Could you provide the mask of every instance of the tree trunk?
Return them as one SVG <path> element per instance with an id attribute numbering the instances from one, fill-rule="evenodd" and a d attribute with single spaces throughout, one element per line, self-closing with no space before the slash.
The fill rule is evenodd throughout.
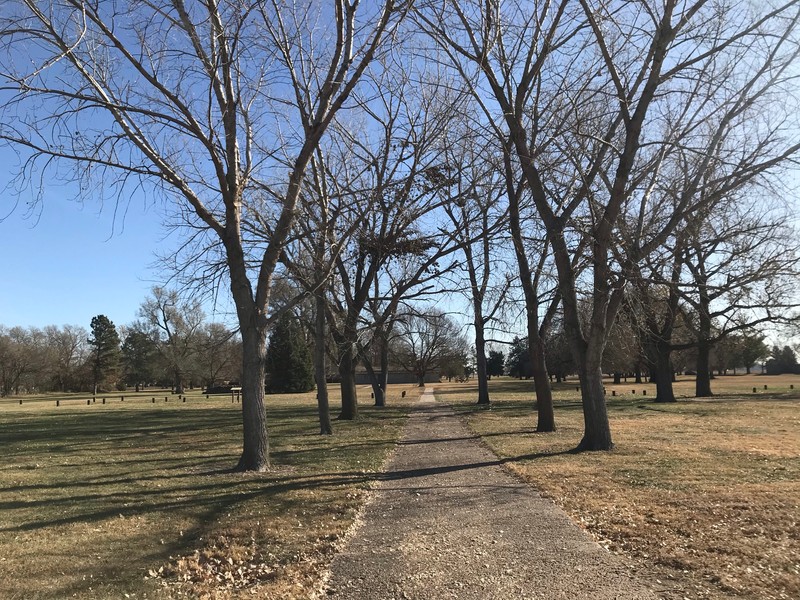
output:
<path id="1" fill-rule="evenodd" d="M 542 433 L 556 431 L 552 393 L 546 365 L 544 343 L 538 332 L 538 318 L 536 324 L 529 324 L 529 332 L 534 331 L 534 337 L 529 336 L 529 349 L 537 403 L 537 424 L 536 431 Z"/>
<path id="2" fill-rule="evenodd" d="M 655 348 L 655 364 L 654 368 L 656 373 L 656 397 L 655 401 L 659 403 L 676 402 L 673 387 L 673 372 L 671 360 L 671 350 L 668 344 L 657 344 Z"/>
<path id="3" fill-rule="evenodd" d="M 266 327 L 251 326 L 241 328 L 243 361 L 242 368 L 242 382 L 243 450 L 236 471 L 266 471 L 269 466 L 269 445 L 266 424 L 266 414 L 264 401 L 265 389 Z"/>
<path id="4" fill-rule="evenodd" d="M 184 394 L 184 385 L 183 380 L 182 373 L 178 371 L 174 372 L 175 384 L 175 393 L 180 394 Z"/>
<path id="5" fill-rule="evenodd" d="M 370 360 L 366 357 L 363 357 L 363 364 L 369 377 L 373 395 L 375 401 L 374 406 L 380 407 L 385 406 L 384 390 L 381 386 L 381 382 L 378 374 L 373 367 Z"/>
<path id="6" fill-rule="evenodd" d="M 385 403 L 386 394 L 388 389 L 389 367 L 389 355 L 388 332 L 384 330 L 381 342 L 380 356 L 381 366 L 379 380 L 382 393 L 382 399 L 384 403 L 379 406 L 383 406 Z M 378 397 L 376 394 L 376 404 L 377 406 Z"/>
<path id="7" fill-rule="evenodd" d="M 317 399 L 320 430 L 320 435 L 329 435 L 333 433 L 331 424 L 326 374 L 326 356 L 325 307 L 325 299 L 322 291 L 315 294 L 315 306 L 316 312 L 315 319 L 314 370 L 317 393 Z"/>
<path id="8" fill-rule="evenodd" d="M 490 405 L 490 400 L 488 387 L 487 366 L 487 360 L 485 350 L 485 341 L 483 327 L 483 319 L 482 314 L 476 314 L 475 320 L 476 336 L 475 340 L 476 358 L 476 371 L 478 383 L 478 395 L 477 404 L 484 405 Z M 477 313 L 478 306 L 476 301 L 476 313 Z"/>
<path id="9" fill-rule="evenodd" d="M 340 353 L 339 372 L 341 379 L 340 383 L 342 400 L 342 408 L 338 418 L 341 420 L 356 420 L 358 417 L 358 411 L 357 394 L 355 382 L 355 364 L 354 349 L 352 344 L 345 342 Z"/>
<path id="10" fill-rule="evenodd" d="M 585 426 L 584 435 L 577 449 L 581 451 L 596 451 L 611 450 L 613 446 L 606 407 L 600 362 L 587 360 L 584 366 L 579 366 L 580 383 Z"/>
<path id="11" fill-rule="evenodd" d="M 621 383 L 622 375 L 620 372 L 615 372 L 613 375 L 613 383 L 615 384 L 619 384 Z"/>
<path id="12" fill-rule="evenodd" d="M 711 390 L 710 345 L 704 340 L 699 343 L 697 348 L 696 377 L 696 388 L 695 393 L 696 397 L 710 397 L 714 395 Z"/>

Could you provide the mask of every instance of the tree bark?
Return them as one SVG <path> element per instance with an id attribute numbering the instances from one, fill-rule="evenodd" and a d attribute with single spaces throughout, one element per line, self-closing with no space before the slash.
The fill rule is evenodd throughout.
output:
<path id="1" fill-rule="evenodd" d="M 676 402 L 673 387 L 673 370 L 671 360 L 671 350 L 668 344 L 656 344 L 655 351 L 656 392 L 656 397 L 655 401 L 659 403 Z"/>
<path id="2" fill-rule="evenodd" d="M 264 401 L 265 391 L 266 327 L 254 327 L 241 328 L 243 349 L 242 389 L 243 438 L 243 449 L 236 471 L 266 471 L 269 466 L 269 446 L 266 423 L 266 414 Z"/>
<path id="3" fill-rule="evenodd" d="M 338 418 L 341 420 L 356 420 L 358 417 L 358 409 L 357 394 L 355 382 L 355 361 L 353 345 L 346 342 L 340 352 L 339 372 L 341 379 L 340 385 L 342 400 L 342 408 Z"/>
<path id="4" fill-rule="evenodd" d="M 326 374 L 326 354 L 325 315 L 325 302 L 324 293 L 320 290 L 315 295 L 315 322 L 314 367 L 320 430 L 320 435 L 329 435 L 333 433 L 331 424 Z"/>
<path id="5" fill-rule="evenodd" d="M 477 404 L 486 405 L 490 405 L 490 399 L 488 387 L 487 366 L 487 361 L 485 349 L 486 345 L 483 328 L 483 315 L 477 299 L 474 304 L 475 310 L 475 327 L 476 334 L 475 338 L 476 360 L 476 371 L 478 383 L 478 395 Z"/>
<path id="6" fill-rule="evenodd" d="M 534 330 L 534 337 L 529 336 L 529 350 L 537 402 L 537 424 L 536 431 L 542 433 L 556 431 L 552 393 L 546 362 L 544 342 L 538 332 L 538 318 L 533 328 L 529 322 L 529 333 Z"/>
<path id="7" fill-rule="evenodd" d="M 709 343 L 705 340 L 701 340 L 697 347 L 696 380 L 695 393 L 696 397 L 709 397 L 714 396 L 711 387 L 710 352 L 711 348 Z"/>
<path id="8" fill-rule="evenodd" d="M 370 361 L 367 357 L 363 357 L 363 364 L 368 374 L 373 392 L 374 401 L 374 406 L 380 407 L 385 406 L 385 398 L 379 375 L 375 370 Z"/>
<path id="9" fill-rule="evenodd" d="M 585 426 L 584 435 L 577 448 L 581 451 L 600 451 L 613 449 L 614 445 L 611 436 L 604 394 L 601 367 L 598 360 L 586 360 L 586 363 L 579 363 L 580 383 Z"/>

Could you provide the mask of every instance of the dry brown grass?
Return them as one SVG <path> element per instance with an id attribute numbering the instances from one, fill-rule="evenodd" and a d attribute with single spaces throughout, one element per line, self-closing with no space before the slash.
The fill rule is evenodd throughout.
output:
<path id="1" fill-rule="evenodd" d="M 484 411 L 473 406 L 477 394 L 472 384 L 438 386 L 438 396 L 461 409 L 472 429 L 517 472 L 558 503 L 606 547 L 637 562 L 663 598 L 744 598 L 777 599 L 800 598 L 800 393 L 789 390 L 791 384 L 800 390 L 800 377 L 741 376 L 716 378 L 713 388 L 722 396 L 707 400 L 686 399 L 674 404 L 654 404 L 652 386 L 636 385 L 638 397 L 631 394 L 633 384 L 608 385 L 611 425 L 616 447 L 612 452 L 571 454 L 582 434 L 582 416 L 574 382 L 557 387 L 557 434 L 534 434 L 531 383 L 503 379 L 492 381 L 493 408 Z M 678 393 L 691 393 L 691 381 L 678 383 Z"/>
<path id="2" fill-rule="evenodd" d="M 385 409 L 369 407 L 369 388 L 360 388 L 363 418 L 356 422 L 334 422 L 335 436 L 319 436 L 314 394 L 268 397 L 273 469 L 261 474 L 231 474 L 240 449 L 241 409 L 224 396 L 208 399 L 194 393 L 185 404 L 160 392 L 154 406 L 148 393 L 116 400 L 86 406 L 84 398 L 62 396 L 61 407 L 55 407 L 54 397 L 0 401 L 0 436 L 4 455 L 0 467 L 0 596 L 3 600 L 143 598 L 305 598 L 361 503 L 364 492 L 396 440 L 411 402 L 419 395 L 416 386 L 392 386 Z"/>

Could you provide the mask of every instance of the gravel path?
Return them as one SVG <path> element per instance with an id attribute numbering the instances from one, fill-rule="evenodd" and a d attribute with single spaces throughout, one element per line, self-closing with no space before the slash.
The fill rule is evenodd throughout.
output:
<path id="1" fill-rule="evenodd" d="M 404 436 L 390 460 L 385 475 L 375 487 L 348 540 L 332 562 L 322 597 L 353 600 L 424 599 L 627 599 L 656 599 L 655 595 L 634 579 L 628 569 L 614 556 L 595 543 L 552 503 L 540 497 L 533 489 L 508 473 L 476 437 L 470 434 L 448 406 L 436 402 L 429 388 L 412 411 Z"/>

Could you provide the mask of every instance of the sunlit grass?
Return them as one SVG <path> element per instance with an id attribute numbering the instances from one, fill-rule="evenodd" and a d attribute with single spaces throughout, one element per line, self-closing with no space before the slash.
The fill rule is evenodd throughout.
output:
<path id="1" fill-rule="evenodd" d="M 364 491 L 395 442 L 417 389 L 413 386 L 393 386 L 384 409 L 370 407 L 368 388 L 360 388 L 363 418 L 356 422 L 334 422 L 334 436 L 319 436 L 314 394 L 267 397 L 272 469 L 264 474 L 232 474 L 241 446 L 241 408 L 228 396 L 204 397 L 198 392 L 189 393 L 186 403 L 167 392 L 117 395 L 86 405 L 86 397 L 61 396 L 58 408 L 54 397 L 11 399 L 0 402 L 0 438 L 4 454 L 0 475 L 0 599 L 123 598 L 170 598 L 186 592 L 196 596 L 213 589 L 216 598 L 247 596 L 252 589 L 267 590 L 271 597 L 302 597 L 338 536 L 349 526 Z"/>
<path id="2" fill-rule="evenodd" d="M 492 382 L 492 408 L 482 409 L 474 404 L 478 393 L 471 384 L 437 387 L 439 397 L 455 404 L 473 430 L 515 470 L 562 506 L 608 548 L 635 558 L 654 570 L 665 598 L 800 598 L 800 404 L 799 377 L 718 377 L 713 384 L 720 396 L 710 399 L 685 399 L 673 404 L 654 404 L 652 385 L 625 385 L 607 385 L 609 413 L 616 448 L 611 452 L 573 454 L 583 431 L 582 414 L 574 382 L 556 386 L 556 434 L 535 434 L 532 384 L 503 378 Z M 679 381 L 677 391 L 692 389 L 693 381 Z"/>

